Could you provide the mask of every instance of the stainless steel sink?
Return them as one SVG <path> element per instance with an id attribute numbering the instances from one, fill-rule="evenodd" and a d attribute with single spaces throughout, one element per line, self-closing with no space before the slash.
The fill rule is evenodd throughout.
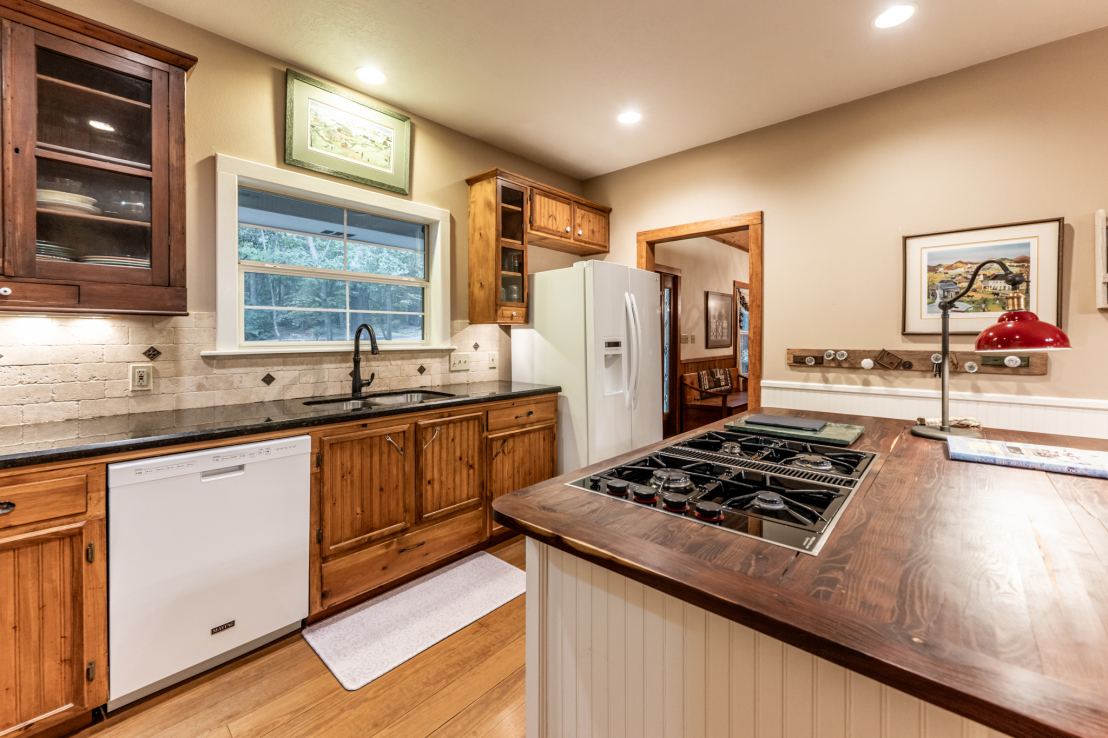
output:
<path id="1" fill-rule="evenodd" d="M 455 396 L 449 393 L 429 391 L 404 391 L 392 393 L 383 393 L 357 398 L 312 400 L 304 402 L 305 405 L 331 410 L 356 410 L 380 406 L 411 404 Z"/>

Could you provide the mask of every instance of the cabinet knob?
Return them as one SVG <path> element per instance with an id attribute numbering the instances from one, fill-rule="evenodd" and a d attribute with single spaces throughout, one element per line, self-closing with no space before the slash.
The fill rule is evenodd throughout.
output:
<path id="1" fill-rule="evenodd" d="M 0 290 L 0 296 L 8 296 L 12 294 L 11 288 L 7 287 L 2 287 Z"/>
<path id="2" fill-rule="evenodd" d="M 9 501 L 0 501 L 0 515 L 8 514 L 14 512 L 16 507 L 16 503 Z"/>
<path id="3" fill-rule="evenodd" d="M 566 229 L 565 229 L 567 233 L 571 232 L 571 228 L 570 226 L 566 226 Z"/>
<path id="4" fill-rule="evenodd" d="M 512 314 L 511 312 L 512 317 L 516 317 L 517 313 L 513 311 Z"/>
<path id="5" fill-rule="evenodd" d="M 583 230 L 578 229 L 577 234 L 578 236 L 582 236 L 583 234 Z"/>

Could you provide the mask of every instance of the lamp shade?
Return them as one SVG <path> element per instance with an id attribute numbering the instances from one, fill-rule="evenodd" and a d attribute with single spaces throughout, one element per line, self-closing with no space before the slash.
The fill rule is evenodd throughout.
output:
<path id="1" fill-rule="evenodd" d="M 1065 333 L 1058 327 L 1040 320 L 1034 313 L 1024 310 L 1007 312 L 1001 315 L 997 323 L 983 331 L 977 338 L 975 352 L 980 353 L 1025 353 L 1069 349 L 1071 345 Z"/>

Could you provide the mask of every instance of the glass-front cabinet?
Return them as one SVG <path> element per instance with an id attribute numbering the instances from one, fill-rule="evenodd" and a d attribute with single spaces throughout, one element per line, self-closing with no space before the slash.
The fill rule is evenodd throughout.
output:
<path id="1" fill-rule="evenodd" d="M 0 311 L 44 310 L 69 312 L 185 314 L 184 73 L 195 59 L 128 37 L 115 38 L 178 63 L 170 63 L 123 46 L 110 46 L 98 35 L 82 36 L 62 26 L 50 32 L 4 19 L 4 67 L 6 147 L 4 152 L 6 176 L 3 275 L 0 279 Z"/>

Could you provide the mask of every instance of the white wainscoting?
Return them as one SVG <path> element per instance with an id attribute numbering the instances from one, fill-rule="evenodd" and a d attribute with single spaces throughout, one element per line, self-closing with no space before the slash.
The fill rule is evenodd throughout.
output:
<path id="1" fill-rule="evenodd" d="M 527 543 L 527 737 L 532 738 L 1005 738 L 1002 734 L 622 576 L 528 538 Z"/>
<path id="2" fill-rule="evenodd" d="M 986 427 L 1108 439 L 1108 400 L 1094 400 L 951 392 L 951 416 L 976 416 Z M 933 418 L 940 415 L 940 392 L 935 390 L 901 389 L 777 381 L 762 381 L 762 406 L 769 407 L 821 411 L 914 420 L 919 417 Z"/>

